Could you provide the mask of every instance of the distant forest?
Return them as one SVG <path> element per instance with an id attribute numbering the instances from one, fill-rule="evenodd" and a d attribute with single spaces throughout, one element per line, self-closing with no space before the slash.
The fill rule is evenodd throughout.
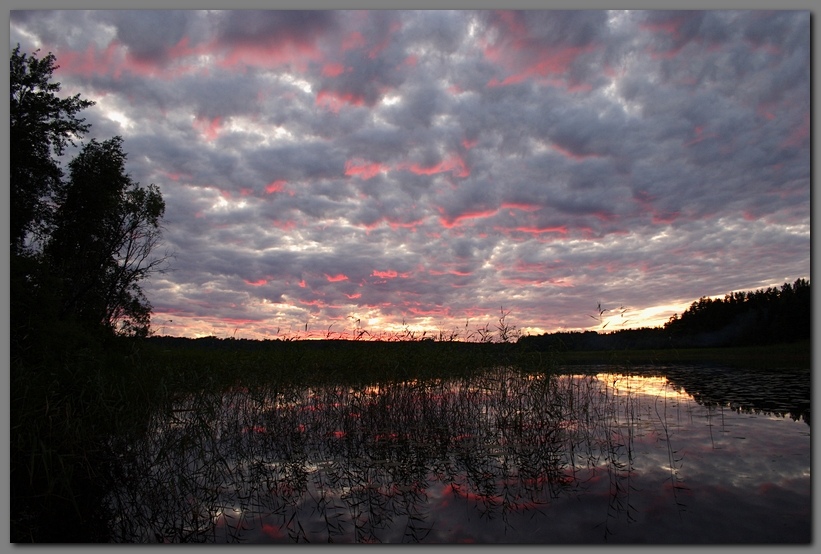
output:
<path id="1" fill-rule="evenodd" d="M 810 282 L 799 278 L 793 284 L 785 283 L 780 289 L 773 287 L 754 291 L 729 293 L 722 299 L 701 298 L 693 303 L 681 316 L 675 315 L 661 327 L 608 331 L 563 332 L 521 337 L 518 342 L 533 350 L 582 351 L 625 349 L 650 349 L 706 347 L 744 346 L 786 343 L 811 339 L 811 305 Z"/>
<path id="2" fill-rule="evenodd" d="M 519 337 L 516 343 L 520 348 L 530 351 L 582 351 L 713 347 L 781 344 L 810 339 L 811 307 L 810 283 L 802 278 L 792 284 L 786 283 L 779 289 L 774 287 L 748 292 L 728 293 L 723 299 L 699 298 L 681 316 L 677 314 L 661 327 L 615 330 L 559 332 Z M 261 340 L 208 337 L 195 339 L 164 336 L 148 337 L 149 342 L 168 348 L 174 347 L 206 349 L 257 350 L 268 348 L 282 343 L 283 339 Z M 303 344 L 308 342 L 316 349 L 360 342 L 352 340 L 301 340 Z M 481 343 L 490 348 L 494 348 L 493 343 Z M 433 345 L 432 339 L 422 343 Z M 474 345 L 464 344 L 467 349 Z"/>

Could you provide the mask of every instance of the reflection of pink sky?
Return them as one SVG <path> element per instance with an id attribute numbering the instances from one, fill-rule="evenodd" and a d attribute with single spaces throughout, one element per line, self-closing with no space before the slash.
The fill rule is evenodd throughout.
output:
<path id="1" fill-rule="evenodd" d="M 298 395 L 277 395 L 245 405 L 266 413 L 298 414 L 296 430 L 310 442 L 361 440 L 388 448 L 379 452 L 357 451 L 352 477 L 335 486 L 327 473 L 332 467 L 338 477 L 346 462 L 337 455 L 326 460 L 327 450 L 307 450 L 303 468 L 307 475 L 308 491 L 301 491 L 285 480 L 278 480 L 268 493 L 294 499 L 285 516 L 245 512 L 256 521 L 247 535 L 249 542 L 288 542 L 289 513 L 295 514 L 291 531 L 301 524 L 311 541 L 326 540 L 327 522 L 315 504 L 320 492 L 325 507 L 342 513 L 339 542 L 353 541 L 352 516 L 361 522 L 380 521 L 382 506 L 402 508 L 405 494 L 420 518 L 419 526 L 431 528 L 427 542 L 464 543 L 532 542 L 549 543 L 604 542 L 603 522 L 609 522 L 611 542 L 665 542 L 671 538 L 688 542 L 745 542 L 751 537 L 789 537 L 785 532 L 808 533 L 802 525 L 809 517 L 810 439 L 808 426 L 778 417 L 754 417 L 729 411 L 720 415 L 683 394 L 672 395 L 665 377 L 602 373 L 595 375 L 561 375 L 557 391 L 590 391 L 590 405 L 578 405 L 569 412 L 582 426 L 567 426 L 556 436 L 562 456 L 574 456 L 575 462 L 538 460 L 552 470 L 528 471 L 521 457 L 532 445 L 506 441 L 506 433 L 499 427 L 498 444 L 476 443 L 471 431 L 449 439 L 447 472 L 439 465 L 420 480 L 410 480 L 396 469 L 408 461 L 385 453 L 409 438 L 403 428 L 370 429 L 364 426 L 370 406 L 391 411 L 383 396 L 397 400 L 395 387 L 404 387 L 408 394 L 424 394 L 450 406 L 456 396 L 468 393 L 480 405 L 487 404 L 490 425 L 497 410 L 503 410 L 497 390 L 487 384 L 452 383 L 440 380 L 349 388 L 305 389 Z M 396 515 L 386 525 L 370 527 L 381 541 L 398 542 L 406 530 L 404 516 Z M 243 515 L 239 507 L 227 504 L 213 516 L 218 536 Z M 374 497 L 379 501 L 348 511 L 351 494 Z M 508 382 L 520 386 L 544 378 L 535 374 L 519 380 L 507 373 Z M 242 431 L 270 438 L 272 432 L 259 424 Z M 340 428 L 340 413 L 357 433 Z M 625 522 L 628 503 L 633 522 Z M 270 464 L 283 467 L 292 462 L 279 461 Z M 247 414 L 252 422 L 258 415 Z"/>
<path id="2" fill-rule="evenodd" d="M 638 394 L 654 398 L 677 399 L 686 400 L 691 396 L 682 390 L 676 390 L 668 381 L 666 377 L 640 376 L 605 374 L 597 374 L 596 378 L 606 384 L 618 395 L 627 396 Z"/>

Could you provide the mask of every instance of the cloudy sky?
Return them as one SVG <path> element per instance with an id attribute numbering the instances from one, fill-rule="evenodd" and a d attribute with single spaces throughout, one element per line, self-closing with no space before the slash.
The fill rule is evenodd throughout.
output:
<path id="1" fill-rule="evenodd" d="M 129 174 L 140 184 L 158 184 L 167 203 L 164 248 L 174 253 L 166 272 L 143 284 L 154 309 L 153 328 L 158 334 L 225 337 L 342 336 L 346 333 L 465 332 L 496 321 L 503 306 L 510 323 L 527 333 L 659 325 L 700 297 L 761 288 L 810 277 L 810 12 L 806 11 L 322 11 L 45 11 L 11 11 L 9 45 L 56 55 L 62 92 L 97 101 L 84 115 L 93 128 L 86 139 L 123 136 Z"/>

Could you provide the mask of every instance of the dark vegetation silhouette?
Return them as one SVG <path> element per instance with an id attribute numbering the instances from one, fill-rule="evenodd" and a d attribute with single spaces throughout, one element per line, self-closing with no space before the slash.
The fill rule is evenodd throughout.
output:
<path id="1" fill-rule="evenodd" d="M 681 316 L 677 314 L 661 327 L 617 330 L 605 332 L 590 331 L 578 332 L 563 332 L 521 337 L 518 342 L 532 350 L 565 352 L 570 351 L 621 350 L 754 346 L 789 343 L 809 340 L 811 331 L 811 285 L 806 279 L 798 279 L 793 284 L 785 283 L 779 288 L 771 287 L 754 291 L 729 293 L 722 299 L 703 297 L 693 303 Z"/>
<path id="2" fill-rule="evenodd" d="M 148 336 L 151 307 L 139 284 L 160 268 L 168 256 L 156 256 L 165 204 L 157 186 L 141 187 L 126 174 L 122 138 L 76 144 L 91 128 L 78 114 L 95 103 L 78 96 L 59 98 L 60 83 L 54 81 L 55 55 L 39 57 L 21 52 L 19 44 L 10 55 L 10 301 L 12 542 L 47 541 L 106 540 L 107 525 L 102 498 L 104 483 L 100 473 L 112 457 L 103 437 L 114 427 L 111 391 L 122 385 L 105 372 L 126 369 L 134 339 Z M 60 163 L 70 146 L 79 148 L 65 173 Z"/>
<path id="3" fill-rule="evenodd" d="M 65 99 L 59 98 L 60 84 L 52 81 L 56 58 L 51 53 L 41 59 L 21 53 L 19 45 L 12 51 L 10 81 L 11 270 L 12 354 L 25 359 L 56 340 L 83 340 L 81 336 L 102 338 L 120 335 L 140 337 L 148 335 L 151 306 L 140 288 L 140 282 L 161 267 L 166 257 L 156 257 L 165 205 L 157 186 L 142 187 L 126 174 L 122 138 L 114 137 L 101 143 L 92 138 L 69 163 L 67 177 L 60 164 L 60 156 L 91 128 L 77 113 L 94 104 L 77 96 Z"/>

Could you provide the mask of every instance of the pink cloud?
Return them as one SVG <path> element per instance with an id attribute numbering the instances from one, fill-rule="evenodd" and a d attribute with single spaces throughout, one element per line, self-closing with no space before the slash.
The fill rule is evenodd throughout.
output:
<path id="1" fill-rule="evenodd" d="M 512 229 L 513 231 L 517 231 L 532 234 L 554 233 L 558 233 L 563 235 L 568 233 L 566 226 L 542 227 L 519 226 Z"/>
<path id="2" fill-rule="evenodd" d="M 478 143 L 478 139 L 471 141 L 467 139 L 463 139 L 462 143 L 463 147 L 467 150 L 469 150 L 476 146 Z"/>
<path id="3" fill-rule="evenodd" d="M 682 41 L 682 34 L 680 30 L 685 23 L 689 16 L 684 15 L 670 17 L 663 21 L 654 21 L 641 23 L 639 27 L 644 30 L 666 37 L 672 38 L 677 44 L 667 51 L 663 51 L 652 48 L 647 49 L 653 59 L 670 59 L 678 55 L 682 48 L 686 45 L 686 41 Z"/>
<path id="4" fill-rule="evenodd" d="M 361 106 L 365 105 L 365 100 L 363 96 L 351 93 L 345 93 L 327 90 L 322 90 L 317 93 L 315 104 L 318 106 L 323 106 L 336 113 L 345 105 Z"/>
<path id="5" fill-rule="evenodd" d="M 529 212 L 538 211 L 543 207 L 541 205 L 525 203 L 521 202 L 505 202 L 501 204 L 501 208 L 505 209 L 518 210 Z"/>
<path id="6" fill-rule="evenodd" d="M 197 116 L 194 121 L 194 127 L 203 134 L 208 141 L 212 141 L 216 139 L 219 133 L 222 123 L 221 117 L 214 117 L 213 119 L 209 120 L 202 116 Z"/>
<path id="7" fill-rule="evenodd" d="M 571 150 L 561 146 L 555 143 L 551 143 L 551 147 L 558 152 L 568 158 L 578 161 L 582 161 L 588 158 L 597 158 L 602 156 L 596 153 L 585 153 L 575 152 Z"/>
<path id="8" fill-rule="evenodd" d="M 337 282 L 344 281 L 350 279 L 345 275 L 340 273 L 340 274 L 335 275 L 331 275 L 325 274 L 325 276 L 329 282 Z"/>
<path id="9" fill-rule="evenodd" d="M 427 167 L 416 164 L 412 165 L 406 168 L 412 172 L 421 175 L 431 175 L 451 171 L 459 177 L 469 177 L 470 171 L 465 164 L 463 159 L 457 154 L 453 154 L 436 165 Z"/>
<path id="10" fill-rule="evenodd" d="M 424 219 L 415 220 L 406 222 L 387 217 L 383 217 L 369 224 L 362 224 L 366 231 L 369 232 L 383 224 L 387 224 L 391 229 L 395 230 L 403 228 L 412 230 L 410 232 L 416 232 L 416 227 L 423 223 Z"/>
<path id="11" fill-rule="evenodd" d="M 120 47 L 116 42 L 111 42 L 99 56 L 97 50 L 93 44 L 88 46 L 84 53 L 70 50 L 56 52 L 59 63 L 58 73 L 78 74 L 85 76 L 115 74 L 119 76 L 121 70 L 117 64 Z"/>
<path id="12" fill-rule="evenodd" d="M 499 278 L 499 282 L 504 285 L 513 286 L 536 287 L 543 287 L 548 285 L 561 288 L 574 288 L 574 285 L 570 282 L 564 279 L 555 279 L 512 277 Z"/>
<path id="13" fill-rule="evenodd" d="M 444 210 L 440 208 L 439 211 L 443 214 L 440 220 L 441 225 L 447 228 L 452 228 L 461 224 L 462 221 L 469 219 L 484 218 L 491 217 L 497 214 L 499 210 L 497 209 L 466 212 L 457 216 L 449 218 L 444 215 Z"/>
<path id="14" fill-rule="evenodd" d="M 275 228 L 280 229 L 286 231 L 291 231 L 297 227 L 297 223 L 292 220 L 272 220 L 272 224 Z"/>
<path id="15" fill-rule="evenodd" d="M 440 207 L 438 210 L 442 215 L 439 222 L 445 227 L 450 229 L 459 225 L 464 221 L 468 219 L 484 218 L 493 217 L 502 209 L 523 211 L 528 212 L 534 212 L 539 210 L 543 207 L 536 204 L 532 204 L 520 202 L 503 202 L 499 208 L 493 209 L 470 211 L 451 217 L 446 216 L 444 209 Z"/>
<path id="16" fill-rule="evenodd" d="M 677 211 L 672 211 L 664 212 L 655 210 L 652 216 L 652 220 L 653 224 L 668 224 L 672 223 L 679 218 L 681 212 Z"/>
<path id="17" fill-rule="evenodd" d="M 449 316 L 450 312 L 449 308 L 441 307 L 429 307 L 417 302 L 406 302 L 408 301 L 402 303 L 403 307 L 409 312 L 415 315 L 422 316 Z"/>
<path id="18" fill-rule="evenodd" d="M 363 180 L 368 180 L 381 172 L 389 170 L 390 169 L 377 163 L 370 163 L 358 160 L 347 160 L 345 168 L 345 175 L 350 176 L 360 176 Z"/>
<path id="19" fill-rule="evenodd" d="M 344 65 L 340 63 L 335 62 L 331 62 L 324 65 L 322 69 L 322 74 L 329 77 L 336 77 L 342 74 L 346 69 Z"/>
<path id="20" fill-rule="evenodd" d="M 170 48 L 167 53 L 169 58 L 172 59 L 188 58 L 193 56 L 197 56 L 207 51 L 207 47 L 205 45 L 195 48 L 190 47 L 190 37 L 184 36 L 178 43 Z"/>
<path id="21" fill-rule="evenodd" d="M 410 272 L 406 272 L 400 273 L 394 270 L 389 270 L 383 271 L 377 270 L 373 270 L 372 275 L 373 276 L 385 279 L 402 278 L 407 278 L 411 276 Z"/>
<path id="22" fill-rule="evenodd" d="M 593 215 L 600 220 L 604 222 L 610 222 L 614 221 L 618 219 L 617 215 L 613 213 L 601 210 L 599 211 L 593 212 Z"/>
<path id="23" fill-rule="evenodd" d="M 461 271 L 453 269 L 441 270 L 429 269 L 428 272 L 431 275 L 440 276 L 438 275 L 442 275 L 467 276 L 472 275 L 472 272 L 468 271 Z"/>
<path id="24" fill-rule="evenodd" d="M 320 59 L 321 54 L 314 44 L 300 43 L 289 39 L 285 39 L 278 43 L 272 41 L 253 44 L 234 44 L 229 47 L 225 56 L 216 63 L 220 66 L 228 68 L 244 66 L 249 66 L 267 68 L 274 68 L 289 64 L 301 72 L 305 72 L 308 61 Z"/>
<path id="25" fill-rule="evenodd" d="M 345 51 L 360 48 L 365 45 L 365 41 L 363 36 L 359 31 L 355 31 L 345 37 L 342 41 L 342 50 Z"/>
<path id="26" fill-rule="evenodd" d="M 674 17 L 663 21 L 642 22 L 639 26 L 641 29 L 665 35 L 671 35 L 675 37 L 681 36 L 679 30 L 684 22 L 684 17 Z"/>
<path id="27" fill-rule="evenodd" d="M 493 77 L 486 85 L 490 87 L 506 86 L 519 83 L 534 78 L 539 78 L 543 79 L 555 76 L 562 76 L 568 73 L 571 66 L 579 56 L 595 49 L 594 44 L 581 47 L 549 47 L 535 53 L 527 52 L 523 56 L 521 51 L 531 49 L 523 46 L 523 41 L 516 41 L 511 44 L 498 47 L 488 45 L 485 49 L 485 56 L 499 65 L 506 70 L 510 68 L 521 68 L 502 80 Z M 548 81 L 554 85 L 561 86 L 578 91 L 590 90 L 591 86 L 573 81 L 568 81 L 563 78 L 557 78 Z M 529 59 L 533 61 L 521 61 Z"/>
<path id="28" fill-rule="evenodd" d="M 390 43 L 391 35 L 401 30 L 401 23 L 397 21 L 393 21 L 391 24 L 385 37 L 381 42 L 372 47 L 368 53 L 368 57 L 371 59 L 376 59 L 381 53 Z"/>
<path id="29" fill-rule="evenodd" d="M 521 14 L 514 11 L 505 10 L 501 10 L 494 13 L 507 28 L 506 32 L 514 36 L 520 36 L 520 37 L 528 35 L 528 30 L 522 18 Z"/>
<path id="30" fill-rule="evenodd" d="M 180 173 L 163 171 L 164 174 L 170 179 L 176 182 L 180 181 L 183 177 L 188 177 L 188 176 Z"/>
<path id="31" fill-rule="evenodd" d="M 250 281 L 244 278 L 244 282 L 249 285 L 254 286 L 261 286 L 266 285 L 268 281 L 265 279 L 261 279 L 254 281 Z"/>
<path id="32" fill-rule="evenodd" d="M 271 194 L 277 192 L 281 192 L 284 188 L 288 181 L 282 180 L 275 180 L 268 184 L 265 188 L 266 193 Z"/>

